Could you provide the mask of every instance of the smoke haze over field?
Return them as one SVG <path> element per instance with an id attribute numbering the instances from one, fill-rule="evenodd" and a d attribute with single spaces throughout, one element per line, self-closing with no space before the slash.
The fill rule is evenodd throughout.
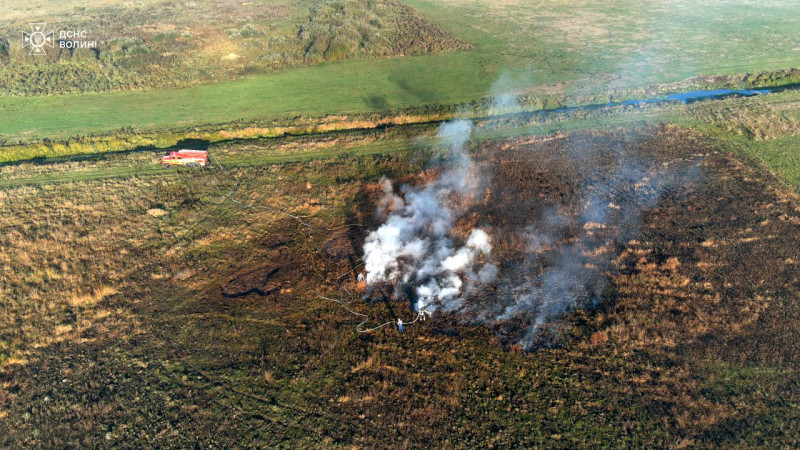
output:
<path id="1" fill-rule="evenodd" d="M 613 266 L 616 248 L 637 237 L 642 214 L 645 209 L 655 206 L 662 193 L 676 174 L 668 170 L 654 170 L 633 155 L 616 153 L 613 171 L 583 189 L 584 193 L 575 212 L 566 215 L 553 208 L 546 209 L 524 230 L 518 232 L 527 244 L 528 259 L 522 269 L 513 274 L 503 274 L 498 291 L 501 302 L 499 307 L 486 309 L 480 303 L 474 306 L 480 310 L 480 321 L 491 324 L 512 320 L 524 323 L 524 333 L 517 343 L 527 350 L 534 346 L 543 327 L 576 307 L 594 306 L 608 286 Z M 687 181 L 696 176 L 690 171 L 680 177 Z"/>
<path id="2" fill-rule="evenodd" d="M 563 162 L 563 166 L 548 167 L 545 161 L 529 161 L 539 169 L 569 180 L 575 188 L 567 199 L 554 199 L 553 204 L 539 209 L 513 201 L 486 200 L 486 193 L 503 189 L 532 198 L 546 196 L 544 188 L 529 180 L 527 185 L 511 185 L 509 180 L 487 175 L 485 180 L 480 174 L 492 174 L 493 159 L 476 164 L 464 148 L 472 135 L 473 125 L 470 121 L 456 120 L 441 125 L 437 135 L 441 144 L 449 150 L 452 162 L 435 179 L 421 186 L 402 185 L 399 196 L 388 179 L 381 179 L 384 194 L 379 203 L 378 213 L 385 217 L 384 223 L 366 237 L 364 255 L 368 295 L 374 297 L 376 292 L 389 286 L 397 299 L 408 300 L 413 310 L 448 314 L 460 322 L 482 324 L 503 329 L 509 326 L 515 330 L 512 343 L 530 350 L 539 344 L 544 329 L 573 309 L 597 304 L 607 287 L 615 269 L 613 261 L 620 248 L 637 236 L 643 211 L 656 205 L 664 190 L 675 183 L 686 184 L 697 175 L 691 170 L 680 173 L 617 147 L 600 155 L 592 145 L 568 148 L 561 154 L 551 156 Z M 464 213 L 478 213 L 485 201 L 494 202 L 483 216 L 484 224 L 470 230 L 459 229 L 457 223 Z M 492 260 L 493 245 L 507 248 L 514 246 L 524 256 L 513 262 Z M 520 218 L 511 229 L 500 230 L 485 226 L 512 215 Z M 508 96 L 497 96 L 497 108 L 511 108 L 516 100 Z M 569 167 L 581 167 L 578 174 Z"/>

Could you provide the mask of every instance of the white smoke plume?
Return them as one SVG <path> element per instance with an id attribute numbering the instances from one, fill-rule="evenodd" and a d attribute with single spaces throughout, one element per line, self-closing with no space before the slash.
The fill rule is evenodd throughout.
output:
<path id="1" fill-rule="evenodd" d="M 514 76 L 509 73 L 505 73 L 496 80 L 489 90 L 493 100 L 491 110 L 491 114 L 496 115 L 517 113 L 522 111 L 518 101 L 518 96 L 514 91 L 527 83 L 525 79 L 521 79 L 520 75 Z"/>
<path id="2" fill-rule="evenodd" d="M 480 268 L 476 267 L 478 260 L 488 258 L 492 248 L 489 235 L 483 230 L 473 229 L 462 247 L 457 247 L 451 234 L 458 212 L 453 205 L 453 198 L 473 195 L 480 181 L 464 147 L 472 133 L 472 123 L 463 119 L 442 124 L 437 137 L 449 148 L 455 160 L 453 165 L 445 170 L 439 178 L 421 187 L 402 186 L 403 197 L 394 194 L 392 183 L 385 178 L 380 181 L 385 192 L 380 204 L 381 211 L 390 211 L 385 223 L 367 236 L 364 246 L 364 257 L 368 290 L 385 282 L 394 286 L 397 297 L 409 297 L 415 310 L 433 312 L 438 310 L 453 311 L 461 308 L 464 293 L 474 284 L 493 281 L 498 269 L 487 262 Z"/>

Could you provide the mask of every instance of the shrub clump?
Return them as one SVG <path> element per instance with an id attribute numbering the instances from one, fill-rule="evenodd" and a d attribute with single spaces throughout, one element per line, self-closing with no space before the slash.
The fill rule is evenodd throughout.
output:
<path id="1" fill-rule="evenodd" d="M 321 4 L 313 8 L 307 22 L 300 27 L 298 37 L 303 45 L 305 62 L 335 61 L 363 56 L 373 56 L 384 57 L 463 49 L 468 48 L 467 44 L 454 37 L 407 6 L 392 0 L 333 0 Z"/>
<path id="2" fill-rule="evenodd" d="M 10 55 L 10 48 L 8 40 L 0 37 L 0 63 L 5 63 L 9 61 Z"/>

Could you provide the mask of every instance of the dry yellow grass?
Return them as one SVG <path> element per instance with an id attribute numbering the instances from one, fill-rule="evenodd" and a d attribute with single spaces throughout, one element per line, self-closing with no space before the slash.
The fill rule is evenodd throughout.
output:
<path id="1" fill-rule="evenodd" d="M 0 294 L 7 306 L 0 318 L 0 365 L 23 363 L 32 350 L 67 338 L 74 339 L 99 320 L 127 320 L 125 310 L 109 310 L 101 307 L 103 301 L 123 290 L 127 278 L 143 261 L 130 257 L 130 247 L 137 239 L 147 239 L 153 228 L 146 224 L 157 219 L 143 213 L 148 194 L 143 181 L 133 180 L 94 182 L 87 185 L 70 184 L 37 188 L 25 187 L 0 191 L 0 226 L 4 231 L 0 241 L 0 266 L 3 270 L 3 282 L 0 286 Z"/>
<path id="2" fill-rule="evenodd" d="M 8 20 L 27 19 L 34 18 L 38 20 L 49 15 L 55 15 L 72 12 L 76 6 L 76 2 L 69 0 L 52 0 L 33 2 L 26 0 L 6 0 L 3 6 L 3 19 Z M 92 9 L 117 5 L 121 3 L 126 6 L 145 6 L 149 4 L 158 3 L 158 0 L 125 1 L 121 2 L 114 0 L 85 0 L 80 2 L 80 7 Z"/>
<path id="3" fill-rule="evenodd" d="M 68 299 L 68 305 L 75 307 L 89 307 L 94 306 L 106 297 L 118 293 L 116 288 L 109 286 L 103 286 L 97 289 L 96 289 L 89 293 L 76 295 Z"/>

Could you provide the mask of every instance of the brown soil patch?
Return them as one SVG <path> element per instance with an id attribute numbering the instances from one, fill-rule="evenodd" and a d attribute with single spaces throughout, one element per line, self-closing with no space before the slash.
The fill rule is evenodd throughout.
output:
<path id="1" fill-rule="evenodd" d="M 341 231 L 337 232 L 324 243 L 321 249 L 322 252 L 326 257 L 336 259 L 346 259 L 354 257 L 357 252 L 354 247 L 352 239 L 346 229 Z"/>
<path id="2" fill-rule="evenodd" d="M 245 271 L 232 277 L 222 288 L 222 295 L 228 297 L 239 297 L 254 293 L 262 295 L 268 295 L 280 289 L 280 281 L 277 276 L 282 268 L 276 265 L 267 265 Z"/>
<path id="3" fill-rule="evenodd" d="M 295 241 L 294 235 L 286 233 L 281 234 L 272 234 L 268 236 L 261 241 L 261 245 L 269 249 L 275 249 L 289 245 Z"/>

